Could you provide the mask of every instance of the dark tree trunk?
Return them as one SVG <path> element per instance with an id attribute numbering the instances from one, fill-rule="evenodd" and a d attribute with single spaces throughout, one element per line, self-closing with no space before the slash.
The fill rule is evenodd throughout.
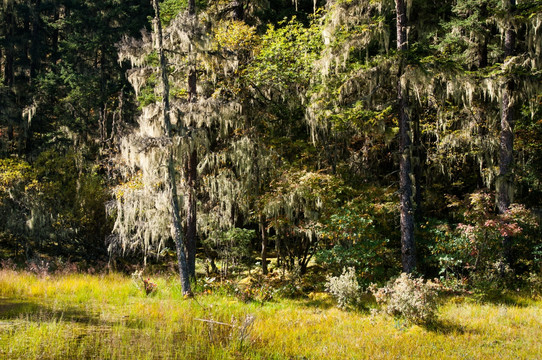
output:
<path id="1" fill-rule="evenodd" d="M 233 7 L 233 18 L 240 21 L 244 20 L 244 1 L 240 0 L 235 0 L 237 1 L 233 1 L 231 6 Z"/>
<path id="2" fill-rule="evenodd" d="M 197 76 L 195 66 L 191 66 L 191 69 L 189 70 L 188 81 L 188 96 L 189 102 L 195 102 L 197 99 Z"/>
<path id="3" fill-rule="evenodd" d="M 58 55 L 59 33 L 59 28 L 55 26 L 52 32 L 51 45 L 51 54 L 53 66 L 58 60 Z M 59 10 L 55 5 L 53 19 L 54 19 L 54 23 L 57 23 L 60 17 Z"/>
<path id="4" fill-rule="evenodd" d="M 185 160 L 184 169 L 184 175 L 187 188 L 185 200 L 186 223 L 185 230 L 186 240 L 184 249 L 188 263 L 188 273 L 191 280 L 196 280 L 195 266 L 197 223 L 196 198 L 197 174 L 198 157 L 196 148 L 194 148 Z M 191 65 L 188 76 L 188 97 L 190 102 L 197 102 L 197 76 L 195 63 Z M 189 0 L 188 5 L 188 14 L 192 16 L 196 15 L 195 0 Z"/>
<path id="5" fill-rule="evenodd" d="M 190 102 L 195 102 L 197 94 L 197 76 L 196 71 L 195 64 L 191 64 L 188 77 L 188 97 Z M 188 0 L 188 14 L 192 16 L 196 16 L 195 0 Z"/>
<path id="6" fill-rule="evenodd" d="M 197 152 L 194 148 L 186 160 L 185 165 L 184 174 L 187 191 L 185 195 L 186 224 L 185 231 L 185 251 L 188 264 L 188 275 L 193 282 L 196 278 L 195 265 L 197 227 L 196 195 L 197 168 L 198 160 Z"/>
<path id="7" fill-rule="evenodd" d="M 4 84 L 8 86 L 12 86 L 14 81 L 14 60 L 12 44 L 8 44 L 5 53 L 4 79 Z"/>
<path id="8" fill-rule="evenodd" d="M 180 208 L 179 209 L 176 179 L 175 161 L 172 150 L 168 148 L 168 153 L 167 182 L 171 192 L 170 197 L 172 216 L 172 223 L 173 227 L 172 234 L 176 245 L 181 283 L 182 291 L 185 296 L 192 296 L 189 274 L 186 255 L 184 251 L 183 234 L 181 224 L 181 219 L 179 214 Z M 167 65 L 162 42 L 162 30 L 161 26 L 159 4 L 158 0 L 153 0 L 153 5 L 155 12 L 154 24 L 158 37 L 158 50 L 160 59 L 161 77 L 163 88 L 162 100 L 164 125 L 164 131 L 167 137 L 171 138 L 171 124 L 169 110 L 169 84 L 167 70 Z"/>
<path id="9" fill-rule="evenodd" d="M 487 31 L 484 26 L 484 28 L 481 41 L 478 45 L 477 52 L 477 62 L 476 66 L 480 69 L 486 67 L 488 64 L 488 47 L 489 37 Z M 488 16 L 487 4 L 483 3 L 480 9 L 480 18 L 485 20 Z"/>
<path id="10" fill-rule="evenodd" d="M 418 223 L 422 221 L 423 217 L 422 204 L 423 200 L 422 195 L 422 182 L 423 172 L 422 165 L 424 162 L 424 156 L 421 145 L 419 116 L 414 116 L 412 121 L 413 151 L 413 156 L 412 160 L 413 164 L 414 180 L 414 184 L 413 188 L 414 194 L 414 221 Z"/>
<path id="11" fill-rule="evenodd" d="M 7 37 L 6 37 L 4 69 L 4 85 L 11 87 L 14 82 L 14 43 L 13 45 L 14 37 L 14 22 L 13 5 L 8 5 L 5 10 L 5 21 L 6 31 Z"/>
<path id="12" fill-rule="evenodd" d="M 477 57 L 478 55 L 477 66 L 479 69 L 487 67 L 488 63 L 488 37 L 484 36 L 483 42 L 479 45 L 478 52 Z"/>
<path id="13" fill-rule="evenodd" d="M 14 67 L 13 42 L 12 44 L 14 31 L 13 28 L 13 20 L 12 7 L 8 6 L 4 9 L 5 13 L 5 24 L 6 28 L 7 40 L 5 43 L 3 65 L 3 84 L 10 89 L 13 85 L 14 79 Z M 8 119 L 7 129 L 8 147 L 9 151 L 11 151 L 12 142 L 14 139 L 14 128 L 12 119 Z M 11 92 L 11 89 L 8 90 Z"/>
<path id="14" fill-rule="evenodd" d="M 513 105 L 511 99 L 514 88 L 513 80 L 509 78 L 506 82 L 503 89 L 501 103 L 501 123 L 500 146 L 499 173 L 497 187 L 497 205 L 499 213 L 504 214 L 509 208 L 511 201 L 513 189 L 513 154 L 514 132 L 514 116 Z M 515 47 L 516 35 L 512 25 L 509 23 L 505 33 L 504 48 L 505 58 L 515 55 Z M 502 240 L 503 250 L 503 258 L 508 265 L 511 265 L 511 240 L 508 236 L 504 236 Z M 513 13 L 515 9 L 515 0 L 509 0 L 509 12 Z"/>
<path id="15" fill-rule="evenodd" d="M 406 5 L 404 0 L 396 0 L 397 38 L 397 49 L 399 57 L 399 66 L 397 84 L 397 95 L 400 135 L 400 142 L 399 146 L 400 154 L 400 219 L 401 241 L 402 267 L 404 272 L 410 273 L 414 270 L 416 265 L 414 233 L 414 214 L 412 202 L 413 191 L 411 158 L 412 154 L 411 129 L 411 122 L 407 113 L 408 103 L 408 98 L 407 87 L 403 85 L 402 79 L 405 63 L 405 53 L 407 49 L 407 26 Z"/>
<path id="16" fill-rule="evenodd" d="M 267 231 L 266 229 L 263 215 L 259 215 L 259 224 L 261 235 L 261 252 L 262 268 L 262 272 L 264 275 L 268 275 L 267 260 L 267 248 L 268 244 Z"/>
<path id="17" fill-rule="evenodd" d="M 14 78 L 13 81 L 17 88 L 24 84 L 23 79 L 25 79 L 27 84 L 30 85 L 31 81 L 29 74 L 31 58 L 31 42 L 29 41 L 29 34 L 31 34 L 31 18 L 29 13 L 17 14 L 14 9 L 14 16 L 19 15 L 18 17 L 14 17 L 15 22 L 13 26 L 15 29 L 15 37 L 21 30 L 16 24 L 22 22 L 22 32 L 23 36 L 17 41 L 17 45 L 12 48 L 17 56 L 13 59 L 14 72 Z M 20 157 L 25 153 L 28 133 L 28 123 L 27 118 L 23 116 L 16 120 L 16 124 L 18 129 L 17 138 L 17 152 Z M 16 102 L 19 108 L 22 109 L 27 105 L 28 88 L 26 87 L 24 91 L 16 91 Z M 18 60 L 24 62 L 19 64 L 17 60 Z"/>
<path id="18" fill-rule="evenodd" d="M 41 0 L 37 0 L 34 6 L 32 21 L 31 43 L 30 56 L 30 82 L 32 83 L 37 75 L 38 70 L 40 65 L 39 53 L 40 43 L 40 39 L 39 35 L 41 30 L 40 15 Z"/>
<path id="19" fill-rule="evenodd" d="M 24 12 L 26 13 L 22 16 L 23 26 L 22 30 L 23 38 L 22 42 L 19 42 L 19 46 L 22 46 L 22 54 L 20 51 L 19 53 L 24 60 L 24 65 L 20 67 L 24 67 L 24 72 L 25 78 L 28 74 L 27 82 L 30 83 L 30 75 L 32 56 L 31 58 L 32 38 L 31 23 L 32 21 L 30 13 Z M 21 19 L 19 17 L 19 22 Z"/>
<path id="20" fill-rule="evenodd" d="M 196 9 L 195 0 L 188 0 L 188 14 L 191 15 L 195 15 L 196 13 Z"/>
<path id="21" fill-rule="evenodd" d="M 14 130 L 12 122 L 8 123 L 8 127 L 7 132 L 8 140 L 9 142 L 13 141 L 14 137 Z"/>

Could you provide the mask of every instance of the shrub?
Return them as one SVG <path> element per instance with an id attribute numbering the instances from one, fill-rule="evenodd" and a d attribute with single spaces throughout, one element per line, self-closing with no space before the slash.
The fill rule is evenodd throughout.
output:
<path id="1" fill-rule="evenodd" d="M 339 272 L 344 268 L 355 267 L 358 281 L 361 286 L 365 288 L 372 282 L 388 279 L 391 274 L 388 274 L 390 268 L 393 268 L 395 257 L 389 246 L 389 241 L 383 233 L 390 234 L 383 226 L 385 215 L 381 213 L 382 207 L 374 189 L 367 189 L 367 195 L 362 195 L 340 206 L 332 207 L 327 215 L 320 221 L 319 234 L 319 248 L 315 258 L 317 263 L 333 272 Z"/>
<path id="2" fill-rule="evenodd" d="M 47 261 L 36 257 L 36 258 L 33 259 L 27 262 L 27 271 L 28 271 L 35 274 L 39 277 L 45 278 L 49 275 L 50 265 L 51 264 Z"/>
<path id="3" fill-rule="evenodd" d="M 472 286 L 483 293 L 484 292 L 500 291 L 509 288 L 513 288 L 517 280 L 513 269 L 508 265 L 504 259 L 498 259 L 495 261 L 490 263 L 488 262 L 483 270 L 475 273 L 471 277 L 470 281 Z"/>
<path id="4" fill-rule="evenodd" d="M 142 276 L 143 270 L 136 270 L 135 272 L 131 274 L 132 280 L 135 286 L 139 289 L 141 289 L 141 287 L 139 282 L 140 280 L 143 284 L 143 289 L 147 295 L 151 294 L 157 291 L 157 284 L 151 281 L 150 278 L 144 279 Z"/>
<path id="5" fill-rule="evenodd" d="M 360 294 L 360 287 L 356 278 L 355 270 L 352 266 L 347 269 L 343 268 L 342 274 L 338 277 L 328 276 L 327 281 L 325 286 L 327 291 L 337 300 L 338 307 L 343 309 L 349 306 L 355 305 L 359 302 Z"/>
<path id="6" fill-rule="evenodd" d="M 274 298 L 275 291 L 273 287 L 269 282 L 267 278 L 263 276 L 260 276 L 256 275 L 244 279 L 237 283 L 232 281 L 225 281 L 225 289 L 228 294 L 236 296 L 241 301 L 246 303 L 253 302 L 258 302 L 262 305 L 266 302 L 270 301 Z"/>
<path id="7" fill-rule="evenodd" d="M 0 267 L 5 270 L 8 270 L 15 271 L 17 267 L 13 260 L 8 258 L 9 259 L 2 259 L 0 262 Z"/>
<path id="8" fill-rule="evenodd" d="M 391 281 L 385 286 L 381 288 L 377 288 L 374 284 L 368 288 L 373 294 L 378 304 L 382 306 L 382 310 L 391 316 L 402 317 L 407 321 L 413 323 L 425 323 L 433 321 L 436 317 L 438 288 L 441 286 L 431 281 L 424 282 L 423 278 L 415 278 L 403 272 L 399 277 Z"/>
<path id="9" fill-rule="evenodd" d="M 427 222 L 426 232 L 432 239 L 428 246 L 433 259 L 438 259 L 443 277 L 451 276 L 469 276 L 473 284 L 491 288 L 500 288 L 514 284 L 509 281 L 501 281 L 507 277 L 513 281 L 513 277 L 508 276 L 511 270 L 530 271 L 536 270 L 536 257 L 539 234 L 539 227 L 535 214 L 524 206 L 520 204 L 511 204 L 506 212 L 502 214 L 496 212 L 494 201 L 495 195 L 491 192 L 479 191 L 468 195 L 462 200 L 450 196 L 448 206 L 454 210 L 454 217 L 460 221 L 456 226 L 438 221 Z M 507 250 L 503 248 L 503 237 L 508 237 L 513 245 L 513 257 L 516 261 L 509 264 L 512 269 L 505 268 L 502 257 Z M 493 278 L 497 273 L 499 284 L 492 284 Z M 531 268 L 525 269 L 525 265 Z"/>
<path id="10" fill-rule="evenodd" d="M 156 291 L 157 287 L 156 283 L 152 282 L 149 278 L 142 280 L 144 285 L 144 290 L 145 288 L 146 295 L 148 295 Z"/>
<path id="11" fill-rule="evenodd" d="M 253 283 L 243 287 L 236 287 L 234 292 L 238 299 L 246 303 L 254 301 L 259 303 L 263 305 L 264 303 L 273 300 L 273 289 L 267 284 L 257 284 Z"/>
<path id="12" fill-rule="evenodd" d="M 221 275 L 226 278 L 234 270 L 240 271 L 240 266 L 243 265 L 251 266 L 254 261 L 251 249 L 251 242 L 255 237 L 255 230 L 251 230 L 242 228 L 233 228 L 226 231 L 221 231 L 213 232 L 211 236 L 208 239 L 204 240 L 204 245 L 208 250 L 210 252 L 216 252 L 217 257 L 222 261 Z"/>
<path id="13" fill-rule="evenodd" d="M 527 283 L 530 290 L 532 296 L 541 296 L 542 294 L 542 274 L 533 272 L 530 272 L 526 277 Z"/>
<path id="14" fill-rule="evenodd" d="M 277 288 L 275 292 L 276 296 L 282 298 L 286 298 L 291 299 L 298 298 L 304 296 L 304 293 L 300 285 L 296 282 L 287 282 Z"/>

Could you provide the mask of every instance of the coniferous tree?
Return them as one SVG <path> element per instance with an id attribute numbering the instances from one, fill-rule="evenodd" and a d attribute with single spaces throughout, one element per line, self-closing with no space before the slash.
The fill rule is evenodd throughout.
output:
<path id="1" fill-rule="evenodd" d="M 185 196 L 185 204 L 186 220 L 185 231 L 186 237 L 185 246 L 185 250 L 188 266 L 188 276 L 194 281 L 196 277 L 195 267 L 196 251 L 197 219 L 196 202 L 197 171 L 198 161 L 198 155 L 197 148 L 194 147 L 186 158 L 184 166 L 184 178 L 187 189 Z M 187 89 L 188 95 L 188 101 L 195 103 L 197 100 L 197 76 L 196 63 L 190 65 L 188 76 L 188 85 Z M 196 18 L 196 9 L 195 0 L 188 0 L 188 16 Z M 194 50 L 189 48 L 189 52 Z"/>
<path id="2" fill-rule="evenodd" d="M 540 61 L 534 45 L 541 34 L 532 27 L 537 7 L 534 2 L 526 1 L 519 10 L 514 2 L 490 0 L 462 0 L 453 4 L 451 18 L 442 23 L 445 34 L 435 45 L 439 50 L 431 79 L 427 81 L 436 97 L 433 106 L 437 109 L 436 134 L 438 140 L 430 150 L 432 159 L 441 163 L 442 169 L 450 178 L 459 180 L 472 192 L 483 188 L 496 189 L 496 208 L 503 218 L 508 216 L 507 211 L 511 203 L 516 175 L 513 171 L 514 145 L 514 124 L 520 116 L 523 122 L 529 123 L 536 105 L 532 100 L 540 87 L 538 72 Z M 506 231 L 501 231 L 503 235 L 500 245 L 494 244 L 496 250 L 489 260 L 513 266 L 513 255 L 512 240 Z M 479 267 L 483 269 L 489 263 L 480 261 Z M 522 34 L 523 40 L 518 41 L 517 32 Z M 455 171 L 462 176 L 455 177 Z"/>
<path id="3" fill-rule="evenodd" d="M 413 182 L 412 155 L 412 136 L 411 121 L 408 111 L 409 104 L 408 93 L 408 79 L 404 75 L 404 69 L 406 65 L 406 54 L 408 42 L 407 33 L 407 14 L 406 3 L 402 0 L 395 0 L 396 8 L 397 48 L 399 60 L 397 80 L 397 99 L 399 126 L 400 185 L 400 210 L 401 244 L 402 264 L 404 272 L 411 273 L 416 267 L 414 232 Z"/>
<path id="4" fill-rule="evenodd" d="M 325 112 L 334 114 L 343 123 L 349 124 L 352 129 L 359 128 L 369 143 L 380 136 L 385 144 L 393 132 L 393 125 L 384 123 L 391 111 L 390 106 L 383 106 L 395 98 L 399 128 L 399 140 L 400 216 L 401 256 L 404 272 L 413 272 L 416 262 L 414 240 L 414 212 L 413 199 L 414 193 L 412 156 L 413 148 L 413 135 L 410 116 L 414 113 L 408 96 L 412 78 L 417 73 L 409 63 L 407 31 L 407 9 L 406 2 L 396 0 L 394 9 L 388 3 L 342 2 L 330 3 L 328 16 L 329 22 L 324 31 L 324 41 L 328 43 L 322 61 L 325 86 L 321 96 L 318 92 L 313 97 L 313 104 L 309 109 L 308 117 L 312 128 L 325 129 L 325 122 L 333 124 L 333 117 L 327 117 Z M 395 53 L 390 53 L 389 46 L 392 38 L 390 29 L 395 18 L 397 49 Z M 339 96 L 330 96 L 326 94 L 334 94 L 328 88 L 337 86 Z M 346 136 L 360 136 L 355 132 L 345 132 Z M 326 96 L 332 101 L 322 101 Z"/>
<path id="5" fill-rule="evenodd" d="M 139 126 L 123 142 L 122 158 L 129 159 L 126 180 L 140 183 L 141 191 L 132 191 L 129 185 L 117 194 L 117 207 L 118 211 L 115 231 L 118 241 L 113 241 L 111 248 L 140 249 L 145 253 L 158 255 L 167 242 L 167 224 L 156 221 L 154 214 L 170 214 L 175 207 L 162 201 L 171 197 L 172 181 L 173 177 L 185 204 L 184 210 L 179 213 L 185 225 L 183 243 L 176 242 L 178 256 L 186 258 L 188 279 L 195 277 L 195 266 L 196 234 L 206 235 L 237 222 L 235 213 L 240 206 L 234 197 L 238 194 L 237 183 L 219 170 L 224 168 L 224 162 L 234 164 L 238 162 L 236 153 L 243 155 L 243 143 L 231 135 L 240 122 L 238 103 L 224 90 L 226 97 L 222 95 L 222 71 L 226 76 L 235 72 L 237 62 L 227 53 L 216 53 L 211 30 L 217 24 L 211 16 L 198 18 L 191 5 L 188 10 L 180 13 L 163 28 L 163 57 L 156 53 L 152 45 L 152 36 L 145 33 L 141 41 L 127 38 L 119 45 L 120 57 L 133 63 L 128 76 L 133 85 L 142 107 L 142 113 L 138 119 Z M 167 104 L 171 120 L 171 136 L 161 140 L 155 123 L 157 114 L 162 114 Z M 198 202 L 199 185 L 197 179 L 200 171 L 206 174 L 200 185 L 208 191 L 202 191 L 201 208 L 214 203 L 226 212 L 209 210 L 204 217 L 196 216 Z M 173 168 L 169 174 L 164 174 L 159 165 L 168 151 L 168 169 Z M 169 95 L 163 89 L 157 93 L 155 86 L 159 77 L 161 84 L 169 84 Z M 222 154 L 214 151 L 225 144 L 231 147 L 234 153 Z M 169 186 L 159 186 L 161 177 L 167 175 Z M 138 208 L 152 209 L 141 213 Z M 151 221 L 141 221 L 151 217 Z"/>
<path id="6" fill-rule="evenodd" d="M 170 197 L 172 236 L 176 245 L 182 289 L 184 296 L 191 296 L 190 274 L 189 269 L 187 252 L 184 245 L 177 191 L 175 161 L 172 149 L 168 146 L 166 155 L 167 161 L 167 169 L 166 186 L 170 188 L 168 192 Z M 154 26 L 157 39 L 157 49 L 159 58 L 162 93 L 162 107 L 163 127 L 165 134 L 167 140 L 171 141 L 172 132 L 171 127 L 169 97 L 169 84 L 167 62 L 163 45 L 163 38 L 159 4 L 158 0 L 153 0 L 153 6 L 155 11 Z M 189 16 L 195 16 L 194 8 L 189 6 Z M 187 130 L 180 128 L 183 132 Z"/>
<path id="7" fill-rule="evenodd" d="M 37 186 L 18 193 L 21 200 L 18 204 L 5 203 L 3 210 L 16 214 L 25 226 L 19 226 L 8 221 L 1 223 L 2 231 L 12 235 L 11 239 L 24 243 L 28 254 L 46 252 L 52 255 L 69 255 L 75 259 L 85 253 L 93 253 L 95 258 L 106 256 L 104 241 L 109 225 L 105 219 L 103 174 L 107 163 L 102 156 L 113 143 L 112 134 L 119 128 L 118 115 L 129 108 L 129 100 L 119 107 L 119 93 L 126 82 L 117 61 L 115 43 L 123 33 L 129 33 L 143 25 L 139 20 L 147 18 L 137 3 L 111 5 L 111 0 L 71 2 L 67 1 L 33 0 L 29 1 L 5 1 L 0 8 L 0 21 L 8 26 L 0 26 L 0 64 L 2 79 L 0 106 L 0 152 L 5 161 L 16 155 L 21 164 L 31 164 L 21 181 L 34 180 Z"/>
<path id="8" fill-rule="evenodd" d="M 507 76 L 504 81 L 501 98 L 500 144 L 499 161 L 499 172 L 497 180 L 497 205 L 499 213 L 504 214 L 508 211 L 511 203 L 513 187 L 514 182 L 512 178 L 513 174 L 514 122 L 514 111 L 513 102 L 514 80 Z M 509 19 L 505 20 L 504 39 L 504 62 L 509 61 L 511 57 L 515 56 L 516 36 L 514 25 Z M 509 236 L 504 235 L 503 238 L 503 257 L 507 264 L 511 265 L 511 245 Z M 510 19 L 515 16 L 516 8 L 515 0 L 505 0 L 505 6 L 502 7 L 508 12 Z"/>

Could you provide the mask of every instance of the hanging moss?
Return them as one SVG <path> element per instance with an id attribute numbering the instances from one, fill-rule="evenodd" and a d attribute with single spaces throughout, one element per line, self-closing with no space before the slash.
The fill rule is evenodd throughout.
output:
<path id="1" fill-rule="evenodd" d="M 222 98 L 218 90 L 224 78 L 235 73 L 239 64 L 238 56 L 214 41 L 210 14 L 201 13 L 197 18 L 181 12 L 163 30 L 164 46 L 169 68 L 169 84 L 179 92 L 185 91 L 188 74 L 194 67 L 198 72 L 197 100 L 191 102 L 187 97 L 171 96 L 170 101 L 171 137 L 165 137 L 162 119 L 163 110 L 161 103 L 154 101 L 142 105 L 141 112 L 137 119 L 137 124 L 121 141 L 118 163 L 125 181 L 115 192 L 115 207 L 111 208 L 116 217 L 110 251 L 141 251 L 146 256 L 159 254 L 166 244 L 171 232 L 171 190 L 167 185 L 167 164 L 172 153 L 179 180 L 177 186 L 182 198 L 189 193 L 200 194 L 199 211 L 204 210 L 198 217 L 198 233 L 203 234 L 232 227 L 240 213 L 249 213 L 247 195 L 255 186 L 253 173 L 265 167 L 265 160 L 255 160 L 255 155 L 262 154 L 248 132 L 232 137 L 235 132 L 245 127 L 242 105 L 230 98 Z M 132 67 L 127 76 L 138 95 L 158 76 L 159 71 L 153 58 L 156 39 L 154 35 L 143 33 L 141 40 L 125 38 L 118 46 L 120 60 L 130 60 Z M 184 164 L 187 158 L 195 149 L 198 153 L 199 163 L 197 169 L 200 180 L 197 188 L 192 184 L 184 184 Z M 157 101 L 162 93 L 161 85 L 152 89 Z M 181 211 L 181 218 L 187 216 Z"/>

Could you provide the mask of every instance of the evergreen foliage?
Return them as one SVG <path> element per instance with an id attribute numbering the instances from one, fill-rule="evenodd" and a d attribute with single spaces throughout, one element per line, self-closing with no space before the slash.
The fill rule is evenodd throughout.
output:
<path id="1" fill-rule="evenodd" d="M 241 263 L 251 269 L 260 261 L 264 274 L 276 267 L 286 273 L 309 276 L 313 258 L 325 274 L 337 274 L 344 268 L 354 268 L 362 285 L 385 281 L 402 270 L 483 287 L 480 280 L 493 275 L 525 280 L 540 272 L 542 177 L 542 8 L 537 0 L 373 1 L 351 0 L 307 1 L 209 1 L 161 0 L 161 18 L 153 20 L 153 4 L 147 0 L 123 2 L 115 0 L 86 1 L 6 0 L 0 5 L 0 253 L 23 263 L 41 255 L 95 261 L 124 256 L 131 260 L 169 261 L 179 238 L 172 235 L 172 226 L 187 239 L 183 248 L 194 278 L 196 257 L 208 259 L 230 274 L 229 265 Z"/>

